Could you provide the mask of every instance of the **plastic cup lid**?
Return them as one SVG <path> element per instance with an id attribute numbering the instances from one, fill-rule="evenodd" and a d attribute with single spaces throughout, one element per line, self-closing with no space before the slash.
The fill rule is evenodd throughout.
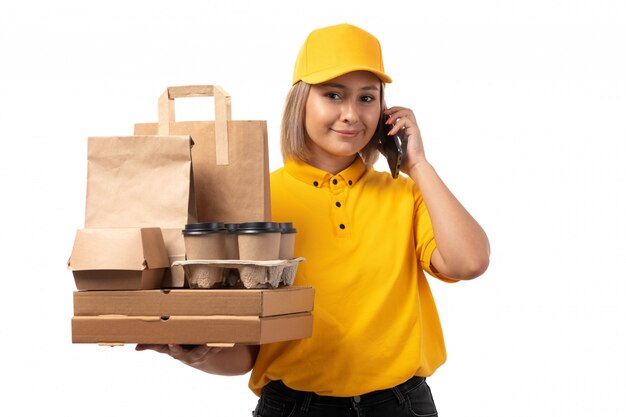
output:
<path id="1" fill-rule="evenodd" d="M 279 223 L 279 228 L 282 234 L 283 233 L 296 233 L 296 229 L 293 227 L 293 223 L 291 222 L 283 222 Z"/>
<path id="2" fill-rule="evenodd" d="M 187 224 L 181 232 L 185 235 L 195 235 L 199 234 L 220 233 L 226 232 L 226 228 L 223 222 L 207 222 L 205 223 L 199 223 Z"/>
<path id="3" fill-rule="evenodd" d="M 238 230 L 239 225 L 236 223 L 226 223 L 225 226 L 228 232 L 231 233 L 236 233 Z"/>
<path id="4" fill-rule="evenodd" d="M 279 233 L 280 231 L 279 224 L 274 222 L 247 222 L 243 223 L 240 223 L 236 232 L 245 234 L 262 233 Z"/>

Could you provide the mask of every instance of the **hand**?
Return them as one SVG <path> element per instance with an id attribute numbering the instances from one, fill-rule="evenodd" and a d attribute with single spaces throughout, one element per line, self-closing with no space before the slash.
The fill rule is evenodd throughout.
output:
<path id="1" fill-rule="evenodd" d="M 426 160 L 422 138 L 416 119 L 412 110 L 404 107 L 396 106 L 384 110 L 384 113 L 390 116 L 389 122 L 395 125 L 390 131 L 390 135 L 398 133 L 406 138 L 407 142 L 407 149 L 405 157 L 401 167 L 401 171 L 408 174 L 415 165 Z"/>
<path id="2" fill-rule="evenodd" d="M 222 347 L 211 347 L 204 345 L 195 345 L 191 348 L 187 348 L 183 345 L 171 344 L 162 345 L 142 344 L 138 344 L 135 349 L 136 351 L 151 350 L 168 355 L 192 367 L 201 367 L 206 362 L 223 349 Z"/>

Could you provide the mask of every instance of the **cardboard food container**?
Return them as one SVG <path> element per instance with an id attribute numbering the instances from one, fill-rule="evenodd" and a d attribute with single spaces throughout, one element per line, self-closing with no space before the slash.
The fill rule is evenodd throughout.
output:
<path id="1" fill-rule="evenodd" d="M 221 315 L 252 316 L 265 317 L 312 311 L 315 291 L 313 287 L 284 287 L 276 289 L 243 290 L 237 289 L 183 289 L 132 291 L 74 291 L 74 316 L 122 315 L 131 316 L 199 316 Z"/>
<path id="2" fill-rule="evenodd" d="M 165 268 L 169 268 L 169 262 L 160 228 L 88 228 L 78 230 L 76 236 L 72 253 L 68 262 L 68 267 L 73 273 L 77 289 L 82 290 L 131 290 L 160 288 L 164 276 Z"/>
<path id="3" fill-rule="evenodd" d="M 165 271 L 162 286 L 164 288 L 181 288 L 185 287 L 185 278 L 184 271 L 181 271 L 180 268 L 173 268 L 169 267 L 173 262 L 185 260 L 185 249 L 183 237 L 181 233 L 182 228 L 162 228 L 163 237 L 169 260 L 168 267 Z"/>
<path id="4" fill-rule="evenodd" d="M 77 343 L 121 344 L 128 343 L 165 344 L 205 344 L 220 343 L 263 344 L 310 337 L 312 333 L 312 313 L 296 313 L 285 315 L 267 317 L 249 316 L 172 316 L 168 317 L 150 316 L 74 316 L 72 320 L 72 342 Z"/>
<path id="5" fill-rule="evenodd" d="M 288 287 L 276 289 L 248 290 L 192 290 L 188 289 L 133 291 L 78 291 L 74 293 L 74 316 L 72 320 L 72 343 L 95 343 L 109 345 L 116 345 L 128 343 L 173 344 L 261 344 L 306 338 L 312 336 L 314 289 L 310 287 Z"/>

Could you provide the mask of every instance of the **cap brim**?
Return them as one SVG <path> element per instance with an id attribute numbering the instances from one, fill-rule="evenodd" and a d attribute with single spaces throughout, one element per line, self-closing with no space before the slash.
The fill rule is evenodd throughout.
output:
<path id="1" fill-rule="evenodd" d="M 378 77 L 383 82 L 387 84 L 392 83 L 392 79 L 386 74 L 380 71 L 367 67 L 348 66 L 350 67 L 336 67 L 328 70 L 324 70 L 309 74 L 303 77 L 299 80 L 295 80 L 294 83 L 301 80 L 309 84 L 317 84 L 325 82 L 350 72 L 359 71 L 367 71 L 372 73 Z"/>

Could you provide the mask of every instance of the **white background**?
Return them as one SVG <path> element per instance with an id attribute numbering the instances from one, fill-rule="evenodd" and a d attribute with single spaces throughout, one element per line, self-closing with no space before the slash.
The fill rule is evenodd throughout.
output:
<path id="1" fill-rule="evenodd" d="M 135 352 L 132 346 L 113 348 L 70 344 L 73 280 L 66 266 L 76 231 L 84 221 L 87 136 L 132 134 L 133 123 L 157 120 L 157 98 L 167 85 L 220 84 L 232 95 L 234 118 L 268 120 L 272 170 L 281 166 L 277 128 L 297 52 L 307 33 L 318 27 L 344 22 L 356 24 L 378 36 L 383 48 L 387 72 L 395 79 L 387 90 L 388 103 L 413 107 L 421 127 L 429 159 L 452 190 L 488 231 L 492 246 L 492 262 L 487 274 L 475 281 L 450 286 L 431 280 L 445 331 L 449 360 L 429 381 L 441 416 L 505 416 L 626 415 L 626 293 L 624 265 L 626 150 L 626 69 L 623 40 L 626 36 L 626 6 L 618 0 L 434 1 L 113 1 L 4 1 L 0 7 L 0 189 L 2 193 L 1 250 L 3 258 L 0 341 L 0 415 L 129 416 L 207 415 L 212 416 L 249 416 L 257 399 L 247 388 L 247 377 L 221 377 L 204 374 L 154 352 Z M 177 101 L 178 119 L 209 119 L 212 102 L 198 99 Z"/>

